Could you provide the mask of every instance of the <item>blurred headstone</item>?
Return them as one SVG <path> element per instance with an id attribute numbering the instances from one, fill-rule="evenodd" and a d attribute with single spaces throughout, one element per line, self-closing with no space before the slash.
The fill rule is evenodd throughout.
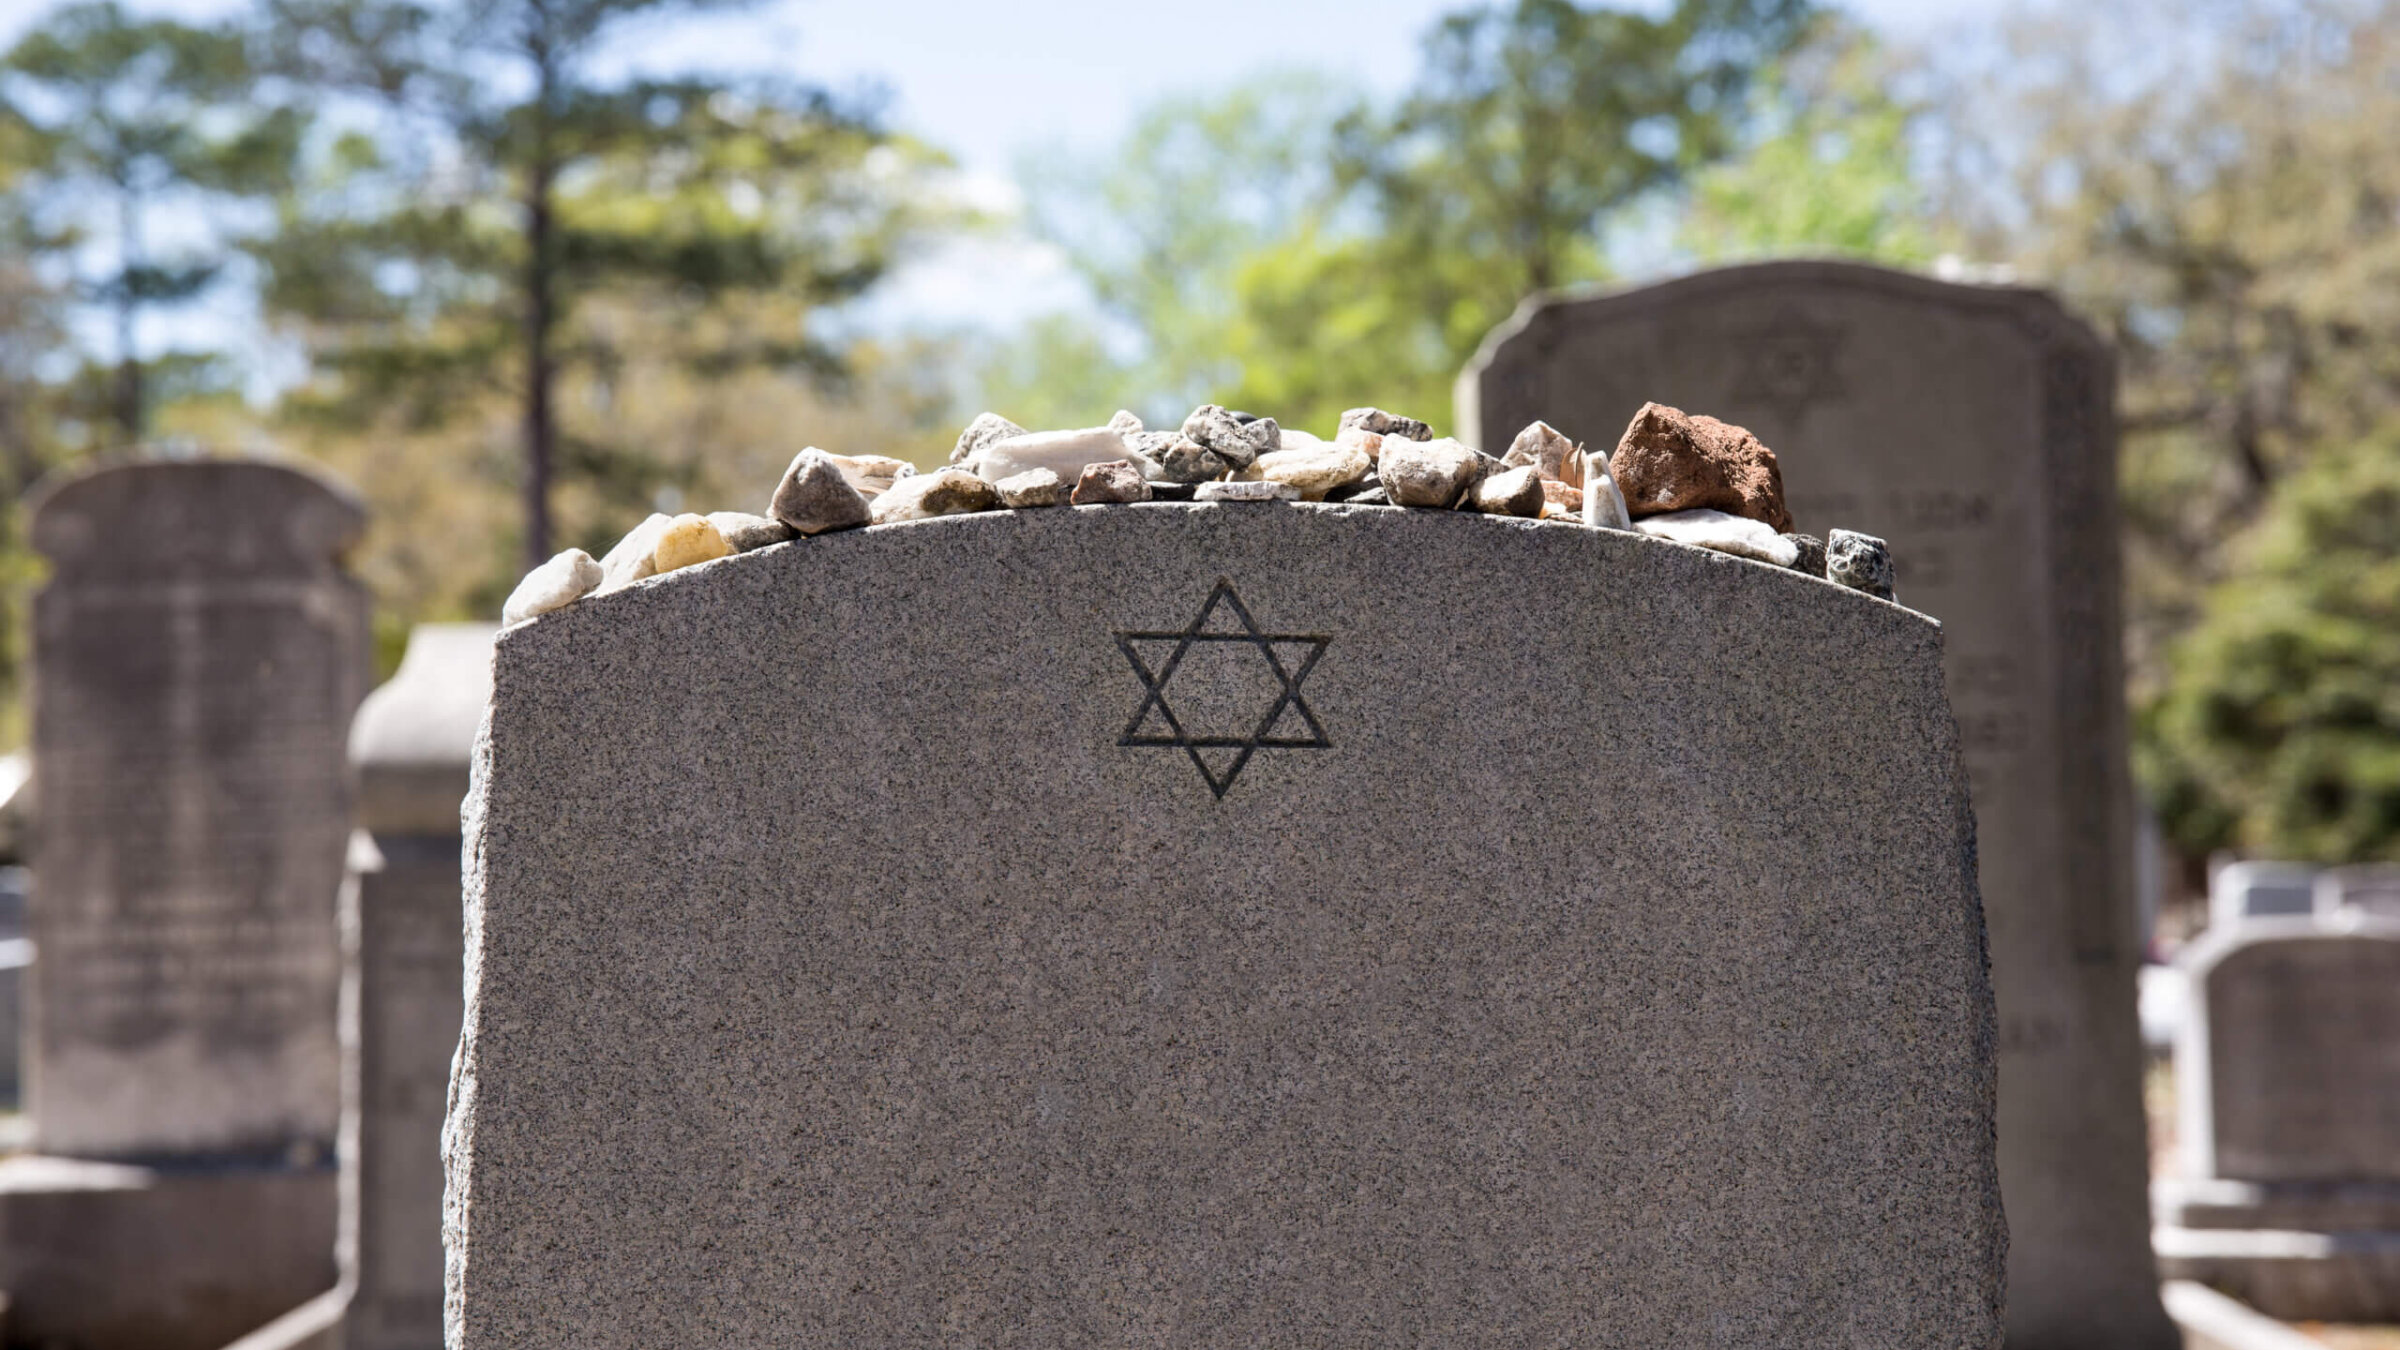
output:
<path id="1" fill-rule="evenodd" d="M 1495 451 L 1536 418 L 1605 454 L 1647 400 L 1745 425 L 1777 453 L 1797 531 L 1850 528 L 1888 539 L 1898 568 L 1898 600 L 1944 621 L 1948 691 L 1967 751 L 2000 1026 L 1999 1158 L 2010 1227 L 2008 1344 L 2028 1350 L 2167 1350 L 2178 1338 L 2159 1301 L 2144 1198 L 2147 1171 L 2134 986 L 2140 952 L 2133 875 L 2134 834 L 2121 679 L 2112 361 L 2100 338 L 2043 292 L 1956 284 L 1853 263 L 1791 262 L 1728 268 L 1612 295 L 1534 299 L 1489 338 L 1458 384 L 1459 433 Z"/>
<path id="2" fill-rule="evenodd" d="M 117 464 L 48 487 L 35 508 L 32 540 L 53 567 L 34 609 L 32 754 L 36 787 L 27 1085 L 36 1156 L 0 1168 L 0 1284 L 9 1294 L 10 1337 L 162 1350 L 221 1345 L 333 1284 L 338 954 L 335 916 L 352 805 L 344 744 L 366 673 L 366 597 L 338 562 L 364 526 L 359 506 L 309 474 L 261 462 L 191 461 Z"/>
<path id="3" fill-rule="evenodd" d="M 15 1110 L 21 1099 L 21 1067 L 24 981 L 33 951 L 26 924 L 29 877 L 24 867 L 0 865 L 0 1108 Z"/>
<path id="4" fill-rule="evenodd" d="M 2311 917 L 2255 919 L 2209 931 L 2179 961 L 2190 982 L 2190 1004 L 2176 1053 L 2181 1175 L 2159 1182 L 2158 1251 L 2168 1274 L 2218 1286 L 2277 1318 L 2341 1322 L 2400 1321 L 2400 923 L 2354 915 L 2337 925 Z"/>
<path id="5" fill-rule="evenodd" d="M 2400 922 L 2400 864 L 2357 864 L 2326 869 L 2317 879 L 2315 911 L 2321 918 L 2334 919 L 2353 913 L 2371 918 Z"/>
<path id="6" fill-rule="evenodd" d="M 2216 869 L 2210 878 L 2209 919 L 2212 927 L 2226 926 L 2254 919 L 2307 916 L 2315 910 L 2318 869 L 2304 864 L 2281 862 L 2235 862 Z"/>
<path id="7" fill-rule="evenodd" d="M 342 1323 L 345 1350 L 438 1350 L 442 1343 L 443 1280 L 441 1131 L 449 1073 L 462 1017 L 461 803 L 467 792 L 470 756 L 490 689 L 494 624 L 434 624 L 414 628 L 397 673 L 363 703 L 352 731 L 351 753 L 358 775 L 360 833 L 353 844 L 353 880 L 343 893 L 344 956 L 350 1018 L 345 1027 L 346 1070 L 343 1257 L 350 1298 Z"/>

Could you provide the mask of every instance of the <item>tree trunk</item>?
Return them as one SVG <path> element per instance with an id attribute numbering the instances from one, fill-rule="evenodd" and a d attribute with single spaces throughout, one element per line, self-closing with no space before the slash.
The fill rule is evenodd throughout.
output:
<path id="1" fill-rule="evenodd" d="M 121 431 L 124 448 L 134 448 L 141 442 L 146 428 L 145 395 L 142 366 L 136 346 L 138 310 L 135 279 L 142 267 L 145 249 L 141 235 L 141 208 L 137 193 L 131 187 L 121 186 L 119 200 L 120 224 L 120 266 L 116 299 L 116 331 L 119 359 L 112 409 Z"/>
<path id="2" fill-rule="evenodd" d="M 551 554 L 550 482 L 555 444 L 555 427 L 552 400 L 555 371 L 551 343 L 555 314 L 553 238 L 555 164 L 551 122 L 558 83 L 556 67 L 538 34 L 530 45 L 538 76 L 534 107 L 535 131 L 526 181 L 526 241 L 525 314 L 526 378 L 523 429 L 526 459 L 524 480 L 525 544 L 528 570 L 546 560 Z"/>
<path id="3" fill-rule="evenodd" d="M 549 489 L 555 434 L 552 404 L 554 370 L 550 344 L 553 310 L 551 266 L 552 181 L 555 170 L 544 145 L 529 173 L 527 194 L 526 361 L 524 432 L 526 460 L 524 480 L 525 538 L 528 570 L 551 555 Z"/>

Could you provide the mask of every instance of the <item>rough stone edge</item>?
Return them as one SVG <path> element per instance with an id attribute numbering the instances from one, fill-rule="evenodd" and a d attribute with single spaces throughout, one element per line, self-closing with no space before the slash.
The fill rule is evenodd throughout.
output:
<path id="1" fill-rule="evenodd" d="M 480 1094 L 474 1048 L 479 1036 L 484 893 L 487 878 L 485 832 L 493 754 L 493 712 L 498 702 L 497 688 L 480 721 L 471 757 L 468 793 L 461 803 L 463 964 L 461 1035 L 453 1056 L 440 1142 L 444 1184 L 442 1228 L 444 1279 L 444 1344 L 464 1343 L 464 1287 L 472 1252 L 467 1185 L 471 1172 L 473 1127 Z M 494 673 L 497 681 L 500 644 L 495 642 Z M 529 624 L 512 631 L 523 632 L 538 626 Z M 575 605 L 556 613 L 571 613 Z"/>
<path id="2" fill-rule="evenodd" d="M 2186 1350 L 2324 1350 L 2323 1343 L 2255 1310 L 2233 1298 L 2192 1280 L 2167 1280 L 2161 1287 L 2161 1298 L 2167 1313 L 2184 1335 Z"/>

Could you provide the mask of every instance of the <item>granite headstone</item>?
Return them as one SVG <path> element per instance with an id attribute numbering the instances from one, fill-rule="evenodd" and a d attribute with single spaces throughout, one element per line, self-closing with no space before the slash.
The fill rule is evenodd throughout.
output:
<path id="1" fill-rule="evenodd" d="M 450 623 L 415 627 L 394 678 L 367 697 L 352 728 L 351 753 L 358 777 L 360 834 L 353 839 L 353 880 L 344 892 L 342 914 L 345 971 L 342 1261 L 350 1295 L 342 1319 L 345 1350 L 439 1350 L 442 1339 L 441 1169 L 439 1148 L 447 1082 L 462 1016 L 461 846 L 459 809 L 467 791 L 470 754 L 489 693 L 494 624 Z"/>
<path id="2" fill-rule="evenodd" d="M 335 915 L 351 807 L 344 742 L 366 673 L 366 598 L 338 561 L 364 525 L 360 507 L 310 474 L 259 462 L 196 460 L 115 464 L 45 487 L 35 507 L 31 539 L 53 569 L 34 605 L 32 754 L 38 797 L 32 864 L 28 1095 L 37 1158 L 12 1160 L 0 1180 L 0 1288 L 7 1289 L 11 1337 L 157 1350 L 220 1345 L 333 1283 L 337 950 Z"/>
<path id="3" fill-rule="evenodd" d="M 1728 268 L 1612 295 L 1534 298 L 1489 338 L 1458 384 L 1459 433 L 1492 449 L 1538 418 L 1605 452 L 1647 400 L 1747 426 L 1775 451 L 1799 531 L 1850 528 L 1890 541 L 1900 601 L 1944 623 L 1946 673 L 1973 790 L 2000 1024 L 2000 1168 L 2010 1223 L 2008 1343 L 2017 1350 L 2164 1350 L 2177 1342 L 2159 1299 L 2143 1204 L 2147 1169 L 2134 984 L 2139 955 L 2132 871 L 2134 839 L 2120 672 L 2112 361 L 2095 334 L 2039 290 L 1959 285 L 1852 263 L 1786 262 Z"/>
<path id="4" fill-rule="evenodd" d="M 2267 861 L 2230 863 L 2216 870 L 2209 879 L 2209 919 L 2211 926 L 2225 926 L 2253 919 L 2307 916 L 2316 908 L 2319 879 L 2318 869 L 2305 864 Z"/>
<path id="5" fill-rule="evenodd" d="M 1795 572 L 1627 533 L 1460 513 L 1310 504 L 1143 504 L 993 513 L 888 525 L 743 554 L 589 599 L 502 634 L 467 819 L 467 1015 L 446 1131 L 450 1347 L 1171 1344 L 1992 1345 L 1999 1332 L 2004 1231 L 1992 1152 L 1993 1025 L 1956 728 L 1941 689 L 1941 630 L 1921 615 Z"/>
<path id="6" fill-rule="evenodd" d="M 2279 1318 L 2353 1322 L 2400 1321 L 2400 923 L 2354 914 L 2332 922 L 2311 917 L 2254 919 L 2209 932 L 2178 960 L 2189 980 L 2190 1004 L 2175 1055 L 2181 1173 L 2160 1183 L 2158 1249 L 2171 1274 L 2216 1284 Z"/>

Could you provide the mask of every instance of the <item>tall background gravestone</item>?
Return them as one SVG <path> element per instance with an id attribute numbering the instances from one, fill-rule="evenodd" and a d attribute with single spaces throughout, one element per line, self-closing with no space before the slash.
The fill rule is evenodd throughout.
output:
<path id="1" fill-rule="evenodd" d="M 332 1283 L 338 957 L 335 918 L 351 805 L 344 743 L 366 676 L 367 602 L 338 560 L 364 526 L 359 506 L 312 475 L 241 460 L 123 463 L 51 486 L 36 506 L 32 539 L 53 569 L 34 606 L 32 754 L 38 801 L 32 861 L 29 1105 L 38 1157 L 0 1178 L 0 1269 L 13 1337 L 56 1337 L 84 1347 L 220 1345 Z"/>
<path id="2" fill-rule="evenodd" d="M 352 728 L 351 753 L 358 775 L 360 833 L 353 842 L 353 882 L 344 890 L 345 1042 L 342 1257 L 348 1291 L 342 1343 L 347 1350 L 438 1350 L 442 1343 L 441 1132 L 447 1084 L 462 1017 L 461 845 L 460 808 L 467 791 L 470 755 L 489 694 L 494 624 L 457 623 L 417 626 L 394 678 L 367 697 Z"/>
<path id="3" fill-rule="evenodd" d="M 1387 507 L 1158 503 L 949 517 L 847 532 L 732 557 L 582 602 L 502 634 L 468 819 L 467 1020 L 445 1133 L 451 1348 L 890 1345 L 1989 1346 L 1998 1334 L 2003 1229 L 1992 1153 L 1993 1025 L 1956 733 L 1940 686 L 1940 631 L 1923 616 L 1795 572 L 1618 531 Z"/>
<path id="4" fill-rule="evenodd" d="M 2158 1297 L 2145 1198 L 2147 1166 L 2133 978 L 2140 958 L 2132 874 L 2133 834 L 2120 670 L 2112 362 L 2097 336 L 2041 291 L 1956 285 L 1852 263 L 1792 262 L 1729 268 L 1613 295 L 1531 301 L 1489 340 L 1458 386 L 1460 434 L 1495 450 L 1536 418 L 1605 453 L 1646 400 L 1743 424 L 1776 451 L 1798 530 L 1850 527 L 1891 541 L 1901 602 L 1944 621 L 1948 687 L 1971 775 L 2001 1031 L 1999 1157 L 2010 1227 L 2009 1344 L 2017 1350 L 2145 1350 L 2177 1342 Z"/>

